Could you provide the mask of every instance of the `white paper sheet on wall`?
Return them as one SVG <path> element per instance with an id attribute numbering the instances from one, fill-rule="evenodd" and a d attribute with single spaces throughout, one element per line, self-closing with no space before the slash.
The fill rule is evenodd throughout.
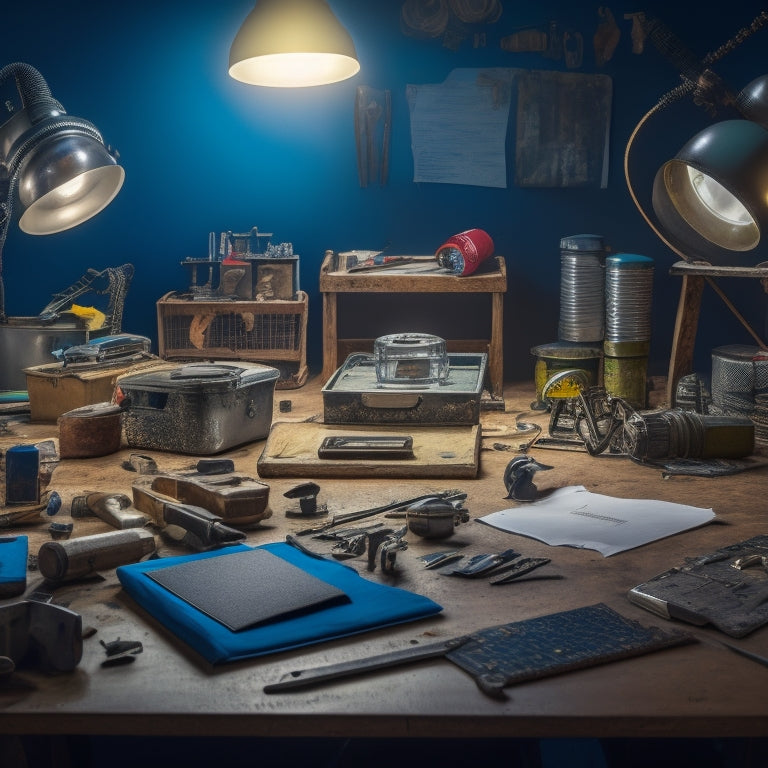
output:
<path id="1" fill-rule="evenodd" d="M 558 489 L 550 495 L 534 502 L 482 516 L 478 521 L 509 532 L 531 537 L 554 546 L 568 546 L 598 550 L 606 557 L 711 522 L 715 517 L 713 510 L 657 500 L 623 499 L 593 493 L 580 486 L 571 486 Z"/>
<path id="2" fill-rule="evenodd" d="M 414 164 L 414 182 L 448 183 L 501 188 L 507 188 L 506 140 L 509 120 L 511 86 L 515 71 L 511 69 L 461 69 L 453 71 L 442 84 L 407 85 L 407 96 L 410 112 L 412 149 Z"/>

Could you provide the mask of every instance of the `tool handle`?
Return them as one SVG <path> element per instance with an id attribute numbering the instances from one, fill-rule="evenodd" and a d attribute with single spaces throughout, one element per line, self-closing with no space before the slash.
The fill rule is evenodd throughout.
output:
<path id="1" fill-rule="evenodd" d="M 50 541 L 43 544 L 38 551 L 38 567 L 41 573 L 46 579 L 57 582 L 89 576 L 98 571 L 138 561 L 155 550 L 154 535 L 143 529 L 132 528 L 123 530 L 86 536 L 66 541 Z"/>
<path id="2" fill-rule="evenodd" d="M 413 647 L 360 659 L 313 668 L 292 671 L 284 674 L 278 682 L 265 685 L 263 691 L 269 693 L 301 688 L 327 681 L 353 675 L 367 671 L 373 671 L 423 659 L 442 657 L 468 640 L 468 638 L 455 638 L 450 640 Z"/>

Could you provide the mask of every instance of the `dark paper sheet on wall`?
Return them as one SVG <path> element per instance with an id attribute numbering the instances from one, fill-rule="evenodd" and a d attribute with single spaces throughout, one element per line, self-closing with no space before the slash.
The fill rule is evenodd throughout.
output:
<path id="1" fill-rule="evenodd" d="M 609 147 L 612 100 L 612 80 L 609 75 L 507 68 L 483 68 L 479 69 L 454 69 L 442 83 L 407 86 L 406 94 L 410 113 L 414 181 L 504 188 L 508 186 L 508 168 L 513 165 L 514 184 L 523 187 L 608 187 Z M 511 106 L 517 104 L 514 129 L 515 155 L 510 162 L 506 153 Z"/>
<path id="2" fill-rule="evenodd" d="M 610 130 L 612 95 L 612 81 L 609 76 L 549 71 L 526 71 L 517 77 L 517 105 L 515 173 L 515 185 L 525 187 L 607 187 L 609 160 L 608 154 Z"/>

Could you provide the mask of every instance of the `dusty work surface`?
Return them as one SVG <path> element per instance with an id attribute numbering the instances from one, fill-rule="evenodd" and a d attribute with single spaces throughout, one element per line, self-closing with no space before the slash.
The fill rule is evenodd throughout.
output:
<path id="1" fill-rule="evenodd" d="M 96 633 L 84 641 L 83 659 L 73 673 L 50 678 L 34 670 L 21 670 L 0 684 L 0 733 L 93 733 L 306 736 L 668 736 L 763 735 L 768 727 L 768 711 L 765 706 L 765 669 L 722 648 L 713 630 L 693 628 L 698 643 L 508 688 L 505 700 L 495 700 L 481 693 L 471 677 L 446 660 L 430 660 L 352 678 L 293 693 L 265 694 L 262 687 L 289 671 L 391 651 L 549 613 L 603 602 L 627 618 L 666 629 L 683 626 L 654 616 L 626 600 L 627 590 L 687 558 L 766 532 L 765 493 L 768 488 L 768 468 L 717 478 L 663 477 L 661 471 L 615 457 L 593 457 L 581 452 L 534 449 L 530 453 L 553 468 L 535 475 L 540 490 L 581 484 L 593 492 L 624 498 L 658 499 L 715 509 L 718 522 L 607 558 L 592 550 L 550 546 L 478 523 L 474 518 L 514 505 L 505 498 L 504 469 L 531 431 L 517 429 L 517 422 L 547 424 L 548 414 L 528 410 L 535 396 L 533 385 L 506 387 L 506 410 L 484 413 L 478 477 L 458 480 L 380 477 L 330 478 L 320 481 L 319 503 L 327 505 L 329 514 L 343 514 L 454 487 L 466 492 L 471 521 L 460 524 L 451 538 L 437 543 L 407 534 L 408 549 L 398 553 L 396 574 L 368 571 L 365 556 L 344 561 L 364 577 L 429 596 L 444 607 L 442 613 L 429 619 L 215 669 L 208 666 L 134 604 L 122 590 L 112 570 L 91 581 L 66 584 L 55 590 L 54 600 L 78 612 Z M 493 586 L 487 579 L 453 579 L 422 567 L 420 555 L 455 548 L 469 555 L 510 548 L 526 556 L 552 559 L 539 572 L 563 577 Z M 130 493 L 137 474 L 122 466 L 135 450 L 125 449 L 114 455 L 86 460 L 60 460 L 49 483 L 63 498 L 61 519 L 66 522 L 72 497 L 90 491 Z M 302 480 L 294 477 L 269 479 L 271 516 L 248 533 L 248 544 L 276 542 L 307 527 L 307 520 L 286 515 L 298 503 L 282 495 Z M 275 394 L 275 421 L 320 420 L 322 412 L 321 381 L 316 378 L 299 390 Z M 56 426 L 10 421 L 0 439 L 0 448 L 56 437 Z M 144 651 L 126 666 L 102 667 L 105 641 L 140 640 Z M 238 472 L 255 477 L 265 440 L 225 452 Z M 162 473 L 190 470 L 198 458 L 148 451 Z M 49 537 L 46 521 L 12 531 L 28 534 L 33 555 Z M 737 642 L 752 651 L 768 655 L 768 627 Z M 111 530 L 95 517 L 74 520 L 74 537 Z M 302 536 L 304 545 L 328 554 L 333 543 Z M 187 552 L 158 539 L 160 557 Z M 44 587 L 39 573 L 29 572 L 27 593 Z"/>
<path id="2" fill-rule="evenodd" d="M 394 426 L 332 425 L 308 423 L 275 422 L 258 463 L 258 470 L 264 478 L 283 477 L 330 477 L 363 478 L 372 476 L 398 478 L 475 478 L 479 468 L 480 426 L 476 425 L 439 428 L 433 427 Z M 335 436 L 401 435 L 405 433 L 413 439 L 413 458 L 384 460 L 366 459 L 322 459 L 318 457 L 318 450 L 324 438 Z"/>

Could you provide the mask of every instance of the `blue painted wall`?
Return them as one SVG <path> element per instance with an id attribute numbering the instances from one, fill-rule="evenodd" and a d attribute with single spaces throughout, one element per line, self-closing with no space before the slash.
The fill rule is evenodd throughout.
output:
<path id="1" fill-rule="evenodd" d="M 179 261 L 206 255 L 208 231 L 247 231 L 252 225 L 274 233 L 275 242 L 291 241 L 301 257 L 301 286 L 310 296 L 309 362 L 316 373 L 322 361 L 318 270 L 325 250 L 390 248 L 393 252 L 430 253 L 449 235 L 471 227 L 486 228 L 508 262 L 509 284 L 505 307 L 505 373 L 510 380 L 530 379 L 534 370 L 530 346 L 556 341 L 559 306 L 559 239 L 584 232 L 601 234 L 613 250 L 644 254 L 656 260 L 653 333 L 649 374 L 665 374 L 680 282 L 666 272 L 677 258 L 665 249 L 642 220 L 627 193 L 622 170 L 624 145 L 639 118 L 679 80 L 675 68 L 650 45 L 641 56 L 632 53 L 626 13 L 642 10 L 662 18 L 699 57 L 715 49 L 758 14 L 761 4 L 744 0 L 708 13 L 697 2 L 610 5 L 623 34 L 612 60 L 597 69 L 590 41 L 599 21 L 597 2 L 505 2 L 501 20 L 484 28 L 487 47 L 474 49 L 468 40 L 455 52 L 435 40 L 404 36 L 400 26 L 400 0 L 332 0 L 331 4 L 355 39 L 363 70 L 349 81 L 317 89 L 279 90 L 255 88 L 234 81 L 227 75 L 228 47 L 252 0 L 68 1 L 39 0 L 6 8 L 0 38 L 5 62 L 26 61 L 39 69 L 69 113 L 91 119 L 120 154 L 127 175 L 123 191 L 103 213 L 74 230 L 49 237 L 30 237 L 12 225 L 4 251 L 7 314 L 36 315 L 53 293 L 70 285 L 86 270 L 133 262 L 136 272 L 124 313 L 123 329 L 157 338 L 155 301 L 167 291 L 186 288 L 190 277 Z M 550 18 L 579 30 L 586 40 L 582 72 L 610 74 L 614 88 L 608 189 L 496 189 L 440 184 L 414 184 L 405 85 L 442 82 L 454 68 L 494 66 L 565 70 L 565 65 L 534 54 L 512 54 L 500 50 L 499 38 L 523 26 L 545 24 Z M 357 175 L 353 123 L 354 95 L 358 84 L 393 92 L 393 128 L 389 184 L 360 189 Z M 654 169 L 709 120 L 703 111 L 686 102 L 671 107 L 643 133 L 637 147 L 637 183 L 647 195 Z M 710 348 L 718 344 L 752 342 L 716 296 L 706 295 L 696 363 L 708 371 Z M 715 70 L 737 89 L 765 70 L 766 29 L 721 60 Z M 740 281 L 728 290 L 757 329 L 764 329 L 765 295 L 757 283 Z"/>

